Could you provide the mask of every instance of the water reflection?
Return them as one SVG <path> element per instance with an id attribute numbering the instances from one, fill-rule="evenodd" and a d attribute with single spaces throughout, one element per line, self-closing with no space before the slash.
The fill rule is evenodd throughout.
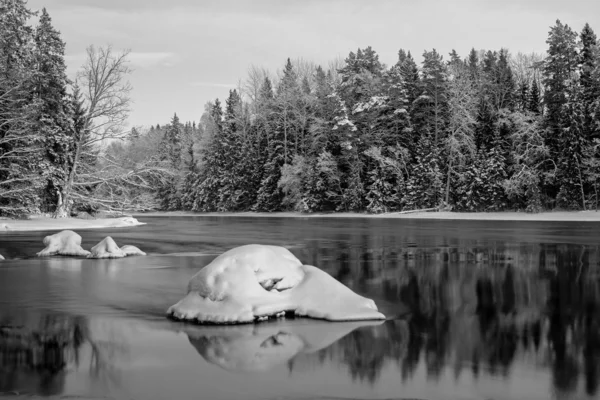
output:
<path id="1" fill-rule="evenodd" d="M 421 398 L 591 398 L 599 395 L 600 369 L 600 249 L 595 243 L 600 227 L 531 224 L 495 226 L 453 223 L 413 225 L 391 221 L 306 221 L 239 219 L 213 221 L 209 218 L 163 222 L 162 237 L 154 235 L 150 224 L 128 233 L 132 243 L 143 242 L 145 250 L 166 255 L 107 261 L 53 259 L 6 262 L 0 268 L 0 390 L 55 394 L 87 393 L 86 389 L 69 389 L 69 379 L 80 364 L 82 371 L 71 384 L 85 375 L 95 382 L 111 380 L 94 393 L 103 395 L 118 386 L 143 398 L 185 398 L 209 387 L 214 398 L 235 398 L 233 386 L 248 398 L 290 398 L 290 393 L 319 394 L 326 389 L 331 396 L 386 398 L 398 396 Z M 288 247 L 305 263 L 319 266 L 362 295 L 373 298 L 390 320 L 377 324 L 343 324 L 304 320 L 284 321 L 236 327 L 202 327 L 173 324 L 164 319 L 164 310 L 180 298 L 190 277 L 217 254 L 236 245 L 246 243 L 250 237 L 256 243 L 277 243 Z M 5 315 L 18 315 L 23 310 L 39 312 L 40 316 L 25 321 Z M 115 360 L 132 350 L 124 369 Z M 134 321 L 135 329 L 122 326 L 124 317 Z M 164 237 L 176 238 L 164 245 Z M 118 335 L 106 334 L 113 327 Z M 99 317 L 106 326 L 96 324 Z M 323 381 L 334 382 L 326 388 Z"/>
<path id="2" fill-rule="evenodd" d="M 118 343 L 114 341 L 107 342 L 94 340 L 94 335 L 87 319 L 81 316 L 51 315 L 4 316 L 0 322 L 0 393 L 29 393 L 47 396 L 60 394 L 64 392 L 66 378 L 70 368 L 79 368 L 82 362 L 87 363 L 85 367 L 95 379 L 112 378 L 112 363 Z"/>
<path id="3" fill-rule="evenodd" d="M 594 396 L 598 393 L 600 352 L 600 273 L 597 247 L 568 245 L 528 245 L 514 248 L 490 249 L 476 248 L 396 249 L 391 253 L 396 263 L 379 251 L 379 257 L 373 257 L 374 252 L 367 250 L 350 265 L 346 252 L 339 254 L 339 268 L 330 270 L 337 278 L 369 292 L 369 285 L 360 284 L 380 276 L 374 287 L 381 287 L 384 300 L 409 309 L 404 319 L 407 327 L 398 330 L 396 324 L 389 322 L 381 326 L 356 331 L 321 352 L 320 359 L 332 359 L 347 366 L 353 379 L 366 379 L 373 384 L 389 360 L 398 364 L 403 381 L 410 379 L 420 365 L 424 365 L 428 379 L 439 380 L 444 370 L 451 369 L 455 379 L 468 372 L 476 379 L 483 374 L 508 378 L 515 363 L 536 369 L 550 367 L 555 391 L 560 395 L 575 392 L 579 381 L 583 380 L 586 394 Z"/>
<path id="4" fill-rule="evenodd" d="M 206 361 L 219 366 L 226 370 L 238 372 L 263 371 L 270 370 L 286 364 L 300 353 L 313 353 L 331 345 L 357 328 L 382 324 L 382 321 L 371 321 L 328 323 L 320 321 L 302 320 L 294 321 L 277 321 L 254 324 L 248 324 L 236 326 L 212 326 L 188 327 L 186 331 L 191 344 Z"/>

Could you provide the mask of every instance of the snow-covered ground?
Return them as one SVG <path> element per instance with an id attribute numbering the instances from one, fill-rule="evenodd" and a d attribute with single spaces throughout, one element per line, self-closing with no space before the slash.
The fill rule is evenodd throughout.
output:
<path id="1" fill-rule="evenodd" d="M 493 221 L 497 220 L 520 221 L 549 221 L 600 222 L 600 212 L 592 211 L 554 211 L 552 212 L 544 212 L 535 214 L 522 212 L 475 212 L 471 213 L 461 212 L 428 212 L 398 213 L 371 214 L 361 213 L 310 213 L 288 212 L 260 213 L 262 212 L 212 213 L 172 212 L 161 212 L 138 214 L 134 214 L 134 216 L 163 216 L 167 217 L 172 216 L 188 216 L 186 215 L 229 217 L 286 217 L 309 218 L 386 218 L 409 219 L 432 219 L 455 220 L 480 220 L 484 221 L 488 220 Z"/>
<path id="2" fill-rule="evenodd" d="M 141 225 L 145 225 L 132 217 L 127 217 L 87 220 L 83 219 L 69 218 L 57 219 L 45 217 L 33 217 L 28 220 L 0 219 L 0 232 L 23 231 L 34 231 L 63 230 L 67 229 L 74 230 L 81 229 L 104 228 L 127 227 Z"/>

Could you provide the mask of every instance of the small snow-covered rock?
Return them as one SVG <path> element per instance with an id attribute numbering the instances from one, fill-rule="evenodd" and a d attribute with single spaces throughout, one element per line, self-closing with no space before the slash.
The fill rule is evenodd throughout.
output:
<path id="1" fill-rule="evenodd" d="M 43 244 L 47 246 L 41 251 L 36 254 L 40 257 L 56 255 L 71 256 L 86 256 L 90 254 L 90 252 L 85 250 L 81 247 L 81 236 L 70 230 L 63 230 L 63 231 L 44 237 Z"/>
<path id="2" fill-rule="evenodd" d="M 101 241 L 91 249 L 91 253 L 86 258 L 100 259 L 111 258 L 122 258 L 126 256 L 124 252 L 120 249 L 113 239 L 109 235 Z"/>
<path id="3" fill-rule="evenodd" d="M 136 218 L 130 217 L 124 217 L 120 218 L 117 218 L 121 221 L 127 224 L 133 225 L 137 225 L 140 224 L 138 220 Z"/>
<path id="4" fill-rule="evenodd" d="M 333 321 L 384 319 L 384 315 L 379 313 L 374 302 L 357 294 L 336 280 L 329 274 L 313 266 L 304 265 L 288 250 L 280 246 L 257 245 L 245 245 L 225 252 L 199 271 L 189 282 L 186 296 L 168 309 L 167 314 L 175 319 L 207 323 L 245 323 L 262 320 L 287 312 L 293 312 L 297 315 Z"/>
<path id="5" fill-rule="evenodd" d="M 120 249 L 125 255 L 126 256 L 137 256 L 137 255 L 141 256 L 145 256 L 147 254 L 135 246 L 129 245 L 125 245 L 120 248 Z"/>
<path id="6" fill-rule="evenodd" d="M 4 260 L 5 259 L 0 253 L 0 260 Z"/>

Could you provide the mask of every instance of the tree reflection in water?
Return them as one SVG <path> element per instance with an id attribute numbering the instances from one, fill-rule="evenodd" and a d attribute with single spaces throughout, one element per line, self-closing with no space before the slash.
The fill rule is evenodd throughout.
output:
<path id="1" fill-rule="evenodd" d="M 549 367 L 557 393 L 570 393 L 576 390 L 578 380 L 583 377 L 585 390 L 591 397 L 598 393 L 600 353 L 600 270 L 597 247 L 565 245 L 530 245 L 516 248 L 480 249 L 473 248 L 401 249 L 386 252 L 395 259 L 373 256 L 373 250 L 358 256 L 351 254 L 349 258 L 360 261 L 349 264 L 347 255 L 341 253 L 339 271 L 329 270 L 337 278 L 368 293 L 381 292 L 385 301 L 410 310 L 405 316 L 376 327 L 359 328 L 317 354 L 295 357 L 289 365 L 299 364 L 301 358 L 312 357 L 321 362 L 332 361 L 347 368 L 352 379 L 375 383 L 387 362 L 397 363 L 403 380 L 409 380 L 421 364 L 425 367 L 428 378 L 437 379 L 450 367 L 456 379 L 468 370 L 476 378 L 484 374 L 507 378 L 515 361 L 527 364 L 536 369 Z M 375 276 L 383 276 L 381 280 L 369 286 L 363 284 Z"/>
<path id="2" fill-rule="evenodd" d="M 110 346 L 95 342 L 92 338 L 88 321 L 85 317 L 65 315 L 43 315 L 38 318 L 26 317 L 12 318 L 7 316 L 0 323 L 0 393 L 20 393 L 27 392 L 47 396 L 61 394 L 64 389 L 68 366 L 80 367 L 81 354 L 85 345 L 89 346 L 89 370 L 96 378 L 110 370 Z"/>

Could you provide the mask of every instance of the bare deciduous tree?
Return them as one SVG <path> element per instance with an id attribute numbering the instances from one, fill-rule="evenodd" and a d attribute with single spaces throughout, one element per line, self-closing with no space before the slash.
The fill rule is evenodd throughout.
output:
<path id="1" fill-rule="evenodd" d="M 74 202 L 92 204 L 110 209 L 121 208 L 134 199 L 128 198 L 127 187 L 150 188 L 154 179 L 160 179 L 168 171 L 156 164 L 155 160 L 149 160 L 126 169 L 110 157 L 106 156 L 104 149 L 109 143 L 126 138 L 128 133 L 125 129 L 126 120 L 129 114 L 131 101 L 129 95 L 132 88 L 126 78 L 131 72 L 127 58 L 129 51 L 115 54 L 110 46 L 105 48 L 90 46 L 87 50 L 87 59 L 77 77 L 77 83 L 82 87 L 83 101 L 83 116 L 80 124 L 75 123 L 71 153 L 71 160 L 66 179 L 59 195 L 59 203 L 54 217 L 67 217 Z"/>

